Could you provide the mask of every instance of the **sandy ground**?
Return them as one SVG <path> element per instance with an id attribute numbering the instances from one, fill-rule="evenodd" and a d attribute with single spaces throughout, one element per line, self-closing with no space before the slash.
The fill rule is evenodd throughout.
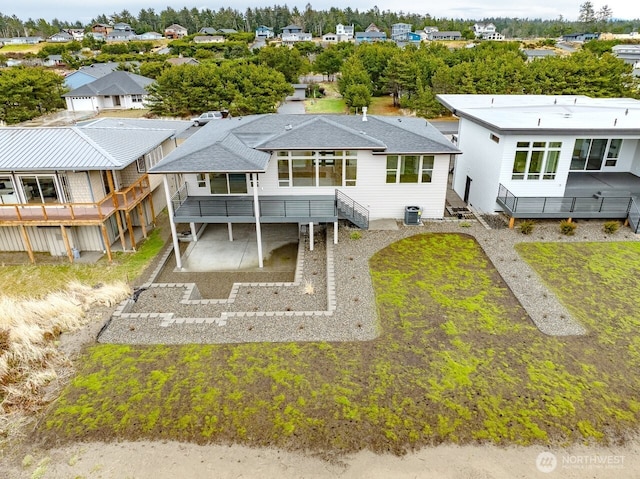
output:
<path id="1" fill-rule="evenodd" d="M 307 456 L 270 449 L 252 449 L 240 446 L 204 446 L 167 442 L 138 442 L 111 444 L 87 443 L 38 453 L 34 451 L 27 467 L 19 463 L 2 467 L 0 476 L 7 479 L 30 478 L 90 478 L 117 479 L 234 478 L 323 478 L 327 477 L 376 479 L 381 478 L 497 479 L 528 478 L 611 478 L 619 479 L 640 477 L 640 444 L 636 443 L 619 448 L 602 448 L 576 447 L 569 449 L 545 449 L 540 447 L 512 448 L 504 449 L 492 446 L 471 446 L 459 447 L 447 445 L 430 448 L 402 457 L 378 455 L 365 451 L 333 463 Z"/>

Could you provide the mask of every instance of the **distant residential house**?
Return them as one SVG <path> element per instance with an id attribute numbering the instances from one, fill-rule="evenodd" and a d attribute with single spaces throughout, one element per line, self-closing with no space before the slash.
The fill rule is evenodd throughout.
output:
<path id="1" fill-rule="evenodd" d="M 62 95 L 65 99 L 68 111 L 94 111 L 120 109 L 140 109 L 145 107 L 144 102 L 148 94 L 146 87 L 155 81 L 149 78 L 123 71 L 115 71 Z"/>
<path id="2" fill-rule="evenodd" d="M 459 134 L 457 143 L 462 153 L 456 160 L 453 176 L 453 188 L 459 196 L 479 211 L 490 213 L 502 211 L 513 218 L 545 219 L 592 218 L 628 220 L 634 232 L 639 230 L 640 214 L 638 200 L 640 192 L 640 101 L 628 98 L 593 98 L 581 95 L 482 95 L 444 94 L 436 96 L 438 100 L 459 118 Z"/>
<path id="3" fill-rule="evenodd" d="M 122 22 L 118 22 L 113 25 L 113 30 L 118 31 L 133 31 L 132 27 L 127 23 Z"/>
<path id="4" fill-rule="evenodd" d="M 426 34 L 427 34 L 440 31 L 439 30 L 439 28 L 435 26 L 425 26 L 423 30 Z"/>
<path id="5" fill-rule="evenodd" d="M 73 41 L 74 39 L 73 35 L 64 30 L 61 30 L 61 31 L 54 34 L 49 37 L 48 37 L 47 41 L 55 43 L 65 43 Z"/>
<path id="6" fill-rule="evenodd" d="M 486 34 L 481 38 L 484 40 L 501 41 L 505 39 L 505 36 L 498 32 L 494 32 L 494 33 Z"/>
<path id="7" fill-rule="evenodd" d="M 71 28 L 66 30 L 68 33 L 72 35 L 74 40 L 77 41 L 81 41 L 85 38 L 85 33 L 84 29 L 76 28 Z"/>
<path id="8" fill-rule="evenodd" d="M 104 37 L 113 30 L 113 26 L 111 25 L 98 23 L 91 26 L 91 32 L 96 33 L 102 34 Z"/>
<path id="9" fill-rule="evenodd" d="M 457 31 L 432 31 L 427 34 L 427 39 L 431 41 L 452 41 L 461 40 L 462 36 L 461 32 Z"/>
<path id="10" fill-rule="evenodd" d="M 146 236 L 157 215 L 166 205 L 166 197 L 159 178 L 148 175 L 147 171 L 176 148 L 178 135 L 190 127 L 191 122 L 183 121 L 104 118 L 83 126 L 63 127 L 9 127 L 0 129 L 0 251 L 26 251 L 33 263 L 37 252 L 49 253 L 55 256 L 67 256 L 71 262 L 84 252 L 90 251 L 107 254 L 108 259 L 112 260 L 112 247 L 116 242 L 125 250 L 135 249 L 138 239 Z"/>
<path id="11" fill-rule="evenodd" d="M 193 37 L 193 42 L 196 43 L 202 44 L 211 43 L 224 43 L 226 39 L 225 38 L 224 36 L 220 35 L 197 35 Z"/>
<path id="12" fill-rule="evenodd" d="M 218 33 L 221 33 L 226 35 L 238 33 L 238 31 L 234 29 L 228 28 L 222 28 L 218 30 Z"/>
<path id="13" fill-rule="evenodd" d="M 114 29 L 114 30 L 107 34 L 105 38 L 107 42 L 116 42 L 129 41 L 136 40 L 137 36 L 134 31 L 130 30 L 122 30 L 118 29 L 118 30 Z"/>
<path id="14" fill-rule="evenodd" d="M 379 42 L 388 40 L 385 32 L 373 31 L 367 31 L 365 32 L 355 32 L 355 44 Z"/>
<path id="15" fill-rule="evenodd" d="M 48 67 L 61 67 L 66 65 L 62 58 L 62 55 L 56 54 L 54 55 L 50 55 L 46 57 L 43 61 L 43 66 Z"/>
<path id="16" fill-rule="evenodd" d="M 40 36 L 32 36 L 28 37 L 10 37 L 0 38 L 0 43 L 5 45 L 28 44 L 37 44 L 43 42 L 44 38 Z"/>
<path id="17" fill-rule="evenodd" d="M 475 23 L 472 28 L 476 38 L 483 38 L 487 35 L 490 35 L 496 33 L 496 26 L 492 23 Z"/>
<path id="18" fill-rule="evenodd" d="M 137 39 L 140 40 L 146 40 L 144 41 L 153 40 L 158 40 L 163 38 L 163 35 L 157 32 L 145 32 L 145 33 L 138 35 L 137 34 Z"/>
<path id="19" fill-rule="evenodd" d="M 273 28 L 262 25 L 261 24 L 258 28 L 257 26 L 255 33 L 256 39 L 260 40 L 264 40 L 272 38 L 275 36 Z"/>
<path id="20" fill-rule="evenodd" d="M 218 30 L 212 27 L 203 27 L 197 32 L 206 35 L 214 35 L 218 33 L 219 33 Z"/>
<path id="21" fill-rule="evenodd" d="M 339 22 L 336 26 L 336 33 L 338 42 L 349 41 L 353 39 L 355 31 L 354 25 L 344 25 Z"/>
<path id="22" fill-rule="evenodd" d="M 106 34 L 101 33 L 97 32 L 88 32 L 86 35 L 86 37 L 90 37 L 97 41 L 100 41 L 105 42 L 106 40 Z"/>
<path id="23" fill-rule="evenodd" d="M 371 23 L 365 30 L 365 32 L 381 32 L 381 30 L 373 23 Z"/>
<path id="24" fill-rule="evenodd" d="M 536 59 L 549 57 L 557 55 L 555 51 L 550 49 L 522 49 L 522 51 L 527 57 L 527 61 L 532 61 Z"/>
<path id="25" fill-rule="evenodd" d="M 640 62 L 640 44 L 620 44 L 612 46 L 612 53 L 617 57 L 621 59 L 626 63 L 633 65 L 638 65 Z"/>
<path id="26" fill-rule="evenodd" d="M 184 64 L 193 65 L 199 65 L 200 63 L 197 59 L 190 57 L 172 57 L 174 58 L 169 58 L 165 61 L 173 66 L 186 65 Z"/>
<path id="27" fill-rule="evenodd" d="M 599 33 L 576 33 L 572 34 L 567 34 L 562 36 L 563 41 L 570 42 L 584 42 L 592 40 L 595 40 L 599 38 Z"/>
<path id="28" fill-rule="evenodd" d="M 302 27 L 295 25 L 288 25 L 282 29 L 281 38 L 283 45 L 292 45 L 298 42 L 305 41 L 312 41 L 312 34 L 303 31 Z"/>
<path id="29" fill-rule="evenodd" d="M 258 239 L 261 223 L 302 224 L 309 227 L 313 238 L 313 225 L 331 223 L 336 229 L 341 218 L 360 228 L 368 228 L 370 219 L 388 218 L 403 219 L 410 204 L 422 207 L 422 218 L 443 218 L 450 162 L 460 151 L 430 123 L 421 118 L 348 115 L 270 115 L 266 114 L 210 122 L 149 170 L 150 174 L 164 176 L 166 184 L 177 178 L 180 183 L 179 191 L 168 205 L 169 218 L 174 232 L 176 223 L 198 225 L 243 223 L 255 224 Z M 181 267 L 178 238 L 173 234 L 177 268 Z"/>
<path id="30" fill-rule="evenodd" d="M 335 33 L 327 33 L 322 36 L 322 42 L 329 43 L 338 43 L 338 35 Z"/>
<path id="31" fill-rule="evenodd" d="M 164 32 L 164 36 L 168 39 L 179 39 L 184 37 L 188 35 L 188 29 L 178 24 L 173 24 L 165 28 Z"/>
<path id="32" fill-rule="evenodd" d="M 391 40 L 396 41 L 407 41 L 407 34 L 412 31 L 413 26 L 411 24 L 403 23 L 396 23 L 391 26 Z"/>

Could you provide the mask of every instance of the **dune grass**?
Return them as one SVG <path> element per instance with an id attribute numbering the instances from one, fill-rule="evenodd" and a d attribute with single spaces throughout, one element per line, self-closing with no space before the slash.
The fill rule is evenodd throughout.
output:
<path id="1" fill-rule="evenodd" d="M 552 271 L 565 271 L 561 279 L 579 319 L 591 314 L 590 335 L 573 338 L 546 337 L 536 329 L 473 238 L 456 234 L 422 234 L 399 241 L 373 255 L 370 264 L 382 331 L 375 341 L 356 343 L 310 343 L 167 346 L 95 345 L 81 360 L 80 371 L 41 424 L 38 437 L 46 441 L 152 439 L 245 444 L 311 451 L 326 457 L 362 449 L 396 453 L 443 442 L 465 444 L 485 441 L 501 445 L 556 444 L 623 441 L 636 432 L 640 412 L 638 366 L 640 343 L 634 334 L 640 322 L 634 311 L 634 294 L 638 289 L 638 243 L 592 250 L 593 245 L 562 245 L 548 251 Z M 619 307 L 593 311 L 592 291 L 601 291 L 610 284 L 618 288 Z M 610 283 L 613 269 L 605 265 L 630 264 L 614 273 L 623 279 Z M 576 261 L 581 251 L 593 261 Z M 530 253 L 523 247 L 528 258 L 546 250 Z M 358 241 L 367 242 L 367 233 Z"/>

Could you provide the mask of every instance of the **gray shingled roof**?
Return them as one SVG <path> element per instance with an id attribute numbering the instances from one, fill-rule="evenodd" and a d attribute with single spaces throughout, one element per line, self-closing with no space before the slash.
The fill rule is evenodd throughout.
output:
<path id="1" fill-rule="evenodd" d="M 167 122 L 166 129 L 114 126 L 67 127 L 53 128 L 49 127 L 35 128 L 26 128 L 12 127 L 0 128 L 0 170 L 11 171 L 91 170 L 123 169 L 144 154 L 152 150 L 186 126 L 184 122 Z"/>
<path id="2" fill-rule="evenodd" d="M 352 150 L 362 149 L 381 154 L 457 154 L 461 152 L 435 128 L 424 119 L 403 117 L 389 117 L 369 116 L 367 121 L 362 121 L 362 116 L 344 115 L 301 115 L 269 114 L 221 120 L 208 123 L 149 171 L 153 173 L 204 172 L 231 172 L 236 171 L 265 172 L 272 150 L 313 150 L 317 149 Z"/>
<path id="3" fill-rule="evenodd" d="M 146 87 L 155 81 L 149 78 L 123 71 L 114 71 L 108 74 L 80 87 L 62 95 L 64 97 L 80 97 L 120 95 L 147 94 Z"/>

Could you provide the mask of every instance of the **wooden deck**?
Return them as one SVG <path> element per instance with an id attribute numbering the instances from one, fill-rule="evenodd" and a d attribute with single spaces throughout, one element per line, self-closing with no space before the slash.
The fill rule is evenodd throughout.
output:
<path id="1" fill-rule="evenodd" d="M 103 223 L 117 210 L 130 211 L 143 201 L 150 193 L 150 186 L 147 175 L 127 188 L 110 194 L 100 201 L 93 203 L 50 203 L 4 204 L 0 205 L 0 225 L 62 225 L 66 226 L 79 225 L 94 225 Z"/>

